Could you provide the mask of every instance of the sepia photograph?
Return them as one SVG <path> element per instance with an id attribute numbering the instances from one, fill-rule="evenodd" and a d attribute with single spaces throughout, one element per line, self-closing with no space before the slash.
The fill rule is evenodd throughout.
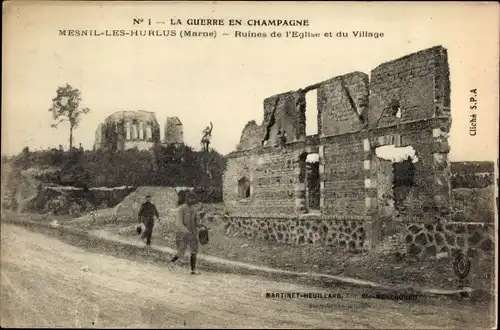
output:
<path id="1" fill-rule="evenodd" d="M 170 328 L 427 329 L 496 329 L 498 318 L 499 35 L 499 2 L 374 2 L 54 1 L 4 1 L 2 28 L 2 107 L 0 325 L 4 328 Z"/>

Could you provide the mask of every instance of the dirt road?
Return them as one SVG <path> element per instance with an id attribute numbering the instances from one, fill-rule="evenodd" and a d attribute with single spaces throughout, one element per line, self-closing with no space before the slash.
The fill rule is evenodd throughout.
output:
<path id="1" fill-rule="evenodd" d="M 1 241 L 1 327 L 125 327 L 148 328 L 198 327 L 247 328 L 465 328 L 488 328 L 488 310 L 456 302 L 452 303 L 430 302 L 426 304 L 406 301 L 400 302 L 385 300 L 363 300 L 359 298 L 348 298 L 349 292 L 342 292 L 344 299 L 266 299 L 266 292 L 325 292 L 325 290 L 286 283 L 267 281 L 254 277 L 212 273 L 205 273 L 194 276 L 188 275 L 186 269 L 170 270 L 162 265 L 144 264 L 88 252 L 51 238 L 16 227 L 2 224 Z M 332 289 L 331 293 L 341 293 Z"/>

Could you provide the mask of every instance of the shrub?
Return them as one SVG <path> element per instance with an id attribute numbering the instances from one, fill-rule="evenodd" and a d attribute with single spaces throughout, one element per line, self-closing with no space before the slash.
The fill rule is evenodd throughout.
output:
<path id="1" fill-rule="evenodd" d="M 86 151 L 75 149 L 64 151 L 55 149 L 42 151 L 31 152 L 27 149 L 12 159 L 14 167 L 21 170 L 33 167 L 42 168 L 52 168 L 52 171 L 41 171 L 36 178 L 45 183 L 53 183 L 59 185 L 83 188 L 91 187 L 148 186 L 165 186 L 169 187 L 180 186 L 196 187 L 200 192 L 202 200 L 220 202 L 222 198 L 222 177 L 226 163 L 224 157 L 213 150 L 208 153 L 197 152 L 186 146 L 177 147 L 171 146 L 166 147 L 158 146 L 150 151 L 141 151 L 134 149 L 123 151 L 106 151 L 102 150 Z M 207 162 L 211 173 L 206 173 L 206 166 Z"/>
<path id="2" fill-rule="evenodd" d="M 459 188 L 484 188 L 494 183 L 494 162 L 478 161 L 476 162 L 451 162 L 451 169 L 452 173 L 451 182 L 452 189 Z"/>

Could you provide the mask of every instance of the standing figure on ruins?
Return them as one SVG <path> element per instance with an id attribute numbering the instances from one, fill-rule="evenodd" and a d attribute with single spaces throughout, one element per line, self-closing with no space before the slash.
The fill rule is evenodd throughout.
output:
<path id="1" fill-rule="evenodd" d="M 210 126 L 207 126 L 203 131 L 203 136 L 201 140 L 201 143 L 204 151 L 207 152 L 209 151 L 209 148 L 211 137 L 213 126 L 212 122 L 210 122 Z"/>

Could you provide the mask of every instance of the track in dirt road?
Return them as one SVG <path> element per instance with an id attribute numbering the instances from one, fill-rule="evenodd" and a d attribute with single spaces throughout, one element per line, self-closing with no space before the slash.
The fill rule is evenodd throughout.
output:
<path id="1" fill-rule="evenodd" d="M 211 273 L 205 273 L 195 276 L 188 275 L 186 269 L 171 270 L 161 265 L 144 264 L 99 254 L 94 254 L 40 234 L 27 231 L 21 228 L 2 224 L 1 253 L 1 327 L 93 327 L 176 328 L 183 327 L 198 328 L 370 328 L 488 328 L 487 311 L 470 305 L 466 306 L 459 303 L 426 305 L 422 303 L 381 300 L 362 301 L 358 299 L 346 298 L 342 300 L 300 299 L 270 299 L 265 297 L 266 292 L 325 292 L 325 290 L 286 283 L 263 280 L 256 277 Z M 324 306 L 311 308 L 310 304 Z"/>

